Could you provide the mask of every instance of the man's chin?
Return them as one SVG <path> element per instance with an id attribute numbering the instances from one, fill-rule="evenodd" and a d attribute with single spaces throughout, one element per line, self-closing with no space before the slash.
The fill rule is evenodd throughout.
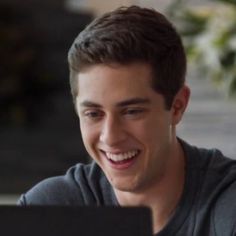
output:
<path id="1" fill-rule="evenodd" d="M 113 180 L 110 181 L 110 183 L 115 190 L 117 191 L 124 192 L 128 192 L 133 193 L 137 192 L 139 188 L 137 182 L 129 180 L 127 178 L 122 181 L 120 180 L 122 179 L 117 180 L 117 181 L 113 179 Z"/>

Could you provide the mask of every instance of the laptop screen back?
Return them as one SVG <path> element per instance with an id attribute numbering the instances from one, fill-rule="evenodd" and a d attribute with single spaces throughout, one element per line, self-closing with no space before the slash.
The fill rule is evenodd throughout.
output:
<path id="1" fill-rule="evenodd" d="M 0 234 L 6 236 L 84 236 L 94 236 L 98 235 L 105 236 L 152 236 L 151 214 L 150 209 L 138 207 L 133 208 L 129 207 L 79 207 L 49 206 L 29 206 L 25 207 L 13 206 L 0 206 Z"/>

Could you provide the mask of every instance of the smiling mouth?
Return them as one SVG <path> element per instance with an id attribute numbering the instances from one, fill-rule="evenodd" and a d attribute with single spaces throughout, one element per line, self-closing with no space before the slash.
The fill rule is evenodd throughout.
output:
<path id="1" fill-rule="evenodd" d="M 104 152 L 108 160 L 114 164 L 120 164 L 129 162 L 133 159 L 138 155 L 140 151 L 138 150 L 133 150 L 131 151 L 130 151 L 122 153 L 118 153 Z"/>

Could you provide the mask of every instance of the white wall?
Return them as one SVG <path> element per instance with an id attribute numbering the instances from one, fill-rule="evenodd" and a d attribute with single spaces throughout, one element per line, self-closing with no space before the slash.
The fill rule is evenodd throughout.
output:
<path id="1" fill-rule="evenodd" d="M 175 0 L 67 0 L 67 6 L 71 9 L 75 11 L 78 10 L 82 11 L 81 10 L 93 12 L 96 15 L 100 15 L 106 12 L 123 5 L 124 6 L 134 5 L 134 4 L 145 7 L 149 7 L 154 8 L 161 12 L 165 12 L 164 11 L 168 5 L 174 1 Z M 213 1 L 209 0 L 183 0 L 189 5 L 204 5 L 209 4 Z"/>
<path id="2" fill-rule="evenodd" d="M 164 9 L 174 0 L 67 0 L 67 5 L 68 5 L 70 9 L 77 10 L 91 11 L 92 12 L 96 15 L 100 15 L 105 12 L 112 10 L 117 7 L 122 6 L 137 5 L 145 7 L 150 7 L 155 8 L 162 12 L 164 11 Z"/>

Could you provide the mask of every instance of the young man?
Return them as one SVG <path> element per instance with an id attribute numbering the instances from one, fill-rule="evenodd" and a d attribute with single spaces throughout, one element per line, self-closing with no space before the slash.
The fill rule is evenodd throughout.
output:
<path id="1" fill-rule="evenodd" d="M 54 177 L 41 182 L 21 197 L 20 204 L 25 205 L 109 205 L 132 206 L 146 205 L 152 209 L 153 217 L 154 231 L 158 236 L 165 235 L 192 235 L 197 236 L 236 235 L 236 165 L 234 161 L 224 157 L 220 151 L 201 149 L 192 146 L 176 137 L 176 126 L 180 121 L 189 101 L 190 91 L 185 84 L 186 62 L 184 50 L 179 36 L 169 21 L 161 14 L 153 10 L 133 6 L 126 8 L 120 8 L 93 21 L 75 40 L 69 52 L 70 82 L 75 109 L 79 117 L 82 136 L 85 147 L 94 161 L 88 165 L 79 164 L 69 169 L 65 176 Z"/>

